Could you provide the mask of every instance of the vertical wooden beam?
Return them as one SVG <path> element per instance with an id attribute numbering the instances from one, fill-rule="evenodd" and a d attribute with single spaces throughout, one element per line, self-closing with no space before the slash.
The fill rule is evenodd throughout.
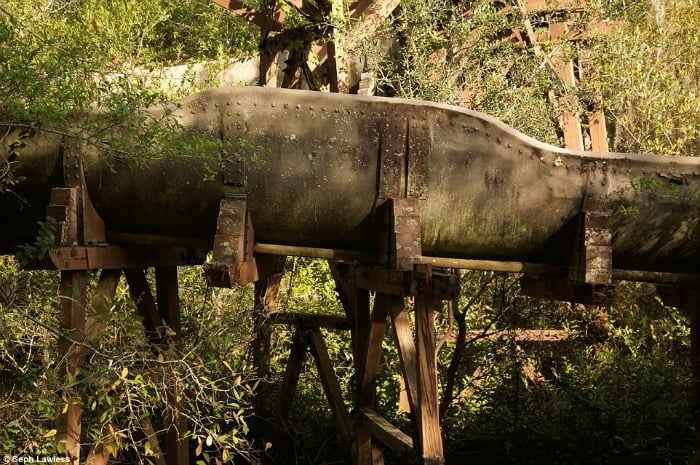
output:
<path id="1" fill-rule="evenodd" d="M 255 258 L 262 275 L 268 277 L 255 282 L 254 296 L 253 320 L 255 332 L 255 338 L 252 344 L 252 356 L 254 369 L 259 380 L 257 391 L 253 402 L 253 406 L 256 418 L 261 419 L 261 424 L 267 424 L 271 414 L 271 407 L 270 402 L 272 394 L 272 386 L 270 382 L 272 327 L 268 324 L 267 320 L 276 300 L 283 275 L 286 256 L 261 255 Z M 259 434 L 266 436 L 265 428 L 260 428 Z"/>
<path id="2" fill-rule="evenodd" d="M 414 342 L 414 337 L 406 309 L 402 300 L 391 307 L 392 326 L 397 343 L 403 381 L 406 387 L 406 392 L 411 412 L 415 413 L 416 403 L 418 396 L 418 383 L 417 372 L 416 349 Z"/>
<path id="3" fill-rule="evenodd" d="M 170 385 L 167 394 L 169 407 L 165 413 L 166 435 L 166 465 L 187 465 L 189 461 L 188 443 L 184 437 L 188 427 L 186 417 L 183 413 L 184 405 L 180 399 L 179 387 L 175 385 Z M 181 344 L 181 327 L 179 303 L 178 274 L 177 267 L 156 267 L 155 272 L 157 306 L 160 317 L 172 331 L 172 341 L 178 350 Z M 163 339 L 163 349 L 167 343 L 167 339 Z"/>
<path id="4" fill-rule="evenodd" d="M 65 331 L 65 336 L 59 340 L 59 351 L 64 362 L 60 369 L 69 384 L 79 373 L 81 353 L 73 342 L 84 340 L 87 271 L 80 271 L 62 271 L 59 292 L 59 303 L 62 314 L 61 328 Z M 79 465 L 80 455 L 81 421 L 82 405 L 80 398 L 68 392 L 67 396 L 67 408 L 56 418 L 57 441 L 65 445 L 65 450 L 71 465 Z"/>
<path id="5" fill-rule="evenodd" d="M 87 271 L 61 271 L 59 290 L 59 304 L 61 311 L 61 329 L 65 332 L 58 342 L 59 352 L 63 361 L 59 369 L 67 384 L 71 383 L 78 374 L 83 355 L 82 349 L 75 345 L 74 341 L 83 341 L 85 328 L 85 314 Z M 78 190 L 74 188 L 54 188 L 52 192 L 46 215 L 55 219 L 57 224 L 55 239 L 55 246 L 70 245 L 78 241 L 79 233 Z M 66 392 L 67 405 L 65 409 L 56 419 L 57 442 L 64 445 L 66 453 L 71 465 L 78 465 L 80 456 L 81 418 L 82 408 L 81 399 L 70 392 Z"/>
<path id="6" fill-rule="evenodd" d="M 428 265 L 416 265 L 414 273 L 415 297 L 416 343 L 418 386 L 417 393 L 416 418 L 418 433 L 419 462 L 423 464 L 442 464 L 444 460 L 442 439 L 440 431 L 435 345 L 435 335 L 432 288 L 432 267 Z"/>

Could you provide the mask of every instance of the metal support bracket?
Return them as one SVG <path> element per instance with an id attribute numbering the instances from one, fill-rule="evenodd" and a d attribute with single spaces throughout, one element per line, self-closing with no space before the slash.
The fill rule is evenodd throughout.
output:
<path id="1" fill-rule="evenodd" d="M 421 256 L 422 252 L 420 217 L 418 199 L 414 198 L 391 198 L 384 203 L 385 213 L 385 234 L 380 234 L 380 255 L 386 259 L 386 263 L 390 269 L 409 271 L 413 270 L 413 258 Z"/>

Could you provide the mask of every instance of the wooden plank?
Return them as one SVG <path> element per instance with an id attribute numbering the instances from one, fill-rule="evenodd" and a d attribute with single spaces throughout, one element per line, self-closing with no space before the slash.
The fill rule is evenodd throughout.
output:
<path id="1" fill-rule="evenodd" d="M 343 400 L 342 391 L 331 362 L 326 345 L 319 329 L 313 329 L 308 332 L 309 347 L 313 357 L 317 365 L 319 374 L 324 391 L 328 399 L 337 429 L 345 446 L 345 448 L 349 458 L 352 454 L 352 423 L 349 416 L 347 408 Z"/>
<path id="2" fill-rule="evenodd" d="M 184 413 L 184 404 L 180 399 L 179 389 L 177 385 L 172 385 L 167 387 L 168 404 L 172 407 L 167 409 L 165 417 L 166 433 L 166 459 L 167 465 L 187 465 L 189 460 L 188 442 L 184 435 L 188 429 L 187 419 Z M 178 349 L 181 344 L 181 329 L 177 267 L 158 267 L 155 269 L 156 295 L 159 316 L 171 330 L 172 341 Z M 167 344 L 167 339 L 163 339 L 163 343 Z"/>
<path id="3" fill-rule="evenodd" d="M 628 23 L 623 21 L 597 22 L 592 22 L 581 25 L 573 20 L 566 21 L 557 21 L 549 23 L 547 30 L 535 34 L 538 41 L 559 40 L 567 40 L 576 41 L 619 34 L 627 27 Z"/>
<path id="4" fill-rule="evenodd" d="M 378 27 L 384 19 L 388 17 L 400 4 L 400 0 L 360 0 L 351 5 L 350 10 L 350 17 L 353 19 L 361 19 L 361 27 L 366 30 L 372 31 Z"/>
<path id="5" fill-rule="evenodd" d="M 279 22 L 274 20 L 265 14 L 258 11 L 237 0 L 211 0 L 216 4 L 225 8 L 267 31 L 280 31 L 283 29 L 283 25 Z"/>
<path id="6" fill-rule="evenodd" d="M 372 409 L 368 408 L 361 408 L 364 422 L 373 435 L 389 448 L 401 455 L 405 455 L 410 454 L 413 450 L 413 442 L 412 438 L 397 428 Z"/>
<path id="7" fill-rule="evenodd" d="M 100 274 L 95 292 L 91 300 L 90 311 L 86 317 L 84 343 L 89 344 L 96 340 L 97 335 L 104 329 L 104 323 L 108 320 L 111 307 L 121 275 L 121 270 L 103 270 Z M 87 352 L 87 346 L 79 346 L 78 351 L 79 363 L 82 364 Z"/>
<path id="8" fill-rule="evenodd" d="M 172 340 L 176 345 L 180 345 L 181 341 L 181 322 L 179 304 L 178 273 L 177 267 L 155 267 L 155 274 L 156 296 L 158 310 L 161 320 L 165 322 L 172 331 Z"/>
<path id="9" fill-rule="evenodd" d="M 380 364 L 385 327 L 391 301 L 391 296 L 384 294 L 375 294 L 374 308 L 372 313 L 366 355 L 364 363 L 363 377 L 360 384 L 360 389 L 357 402 L 359 407 L 370 407 L 374 404 L 376 392 L 376 382 L 380 372 Z"/>
<path id="10" fill-rule="evenodd" d="M 281 312 L 277 313 L 271 313 L 268 317 L 269 324 L 277 324 L 298 325 L 304 328 L 324 328 L 338 330 L 347 330 L 351 328 L 352 324 L 346 317 L 338 315 L 305 313 L 295 312 Z"/>
<path id="11" fill-rule="evenodd" d="M 337 288 L 341 302 L 348 317 L 353 323 L 351 334 L 351 341 L 353 356 L 354 377 L 359 384 L 364 377 L 365 363 L 369 338 L 370 318 L 370 305 L 369 292 L 365 289 L 360 289 L 357 284 L 353 267 L 334 261 L 329 261 L 329 266 Z M 371 435 L 361 422 L 355 422 L 355 449 L 352 463 L 358 465 L 373 465 L 374 448 Z"/>
<path id="12" fill-rule="evenodd" d="M 323 13 L 319 7 L 314 3 L 307 0 L 284 0 L 289 4 L 299 11 L 302 15 L 306 16 L 313 20 L 318 21 L 323 21 Z"/>
<path id="13" fill-rule="evenodd" d="M 397 344 L 401 370 L 411 411 L 415 411 L 418 394 L 418 380 L 417 371 L 416 348 L 414 342 L 414 336 L 403 300 L 399 301 L 392 302 L 391 311 L 392 325 Z"/>
<path id="14" fill-rule="evenodd" d="M 568 99 L 559 99 L 558 110 L 560 114 L 559 118 L 560 126 L 564 135 L 565 147 L 574 150 L 584 150 L 583 139 L 581 131 L 581 122 L 577 112 L 568 108 L 569 106 L 574 107 L 578 105 L 578 100 L 574 95 L 570 95 Z M 576 80 L 572 61 L 560 55 L 550 56 L 550 62 L 554 70 L 566 86 L 572 87 L 576 87 Z"/>
<path id="15" fill-rule="evenodd" d="M 150 289 L 150 286 L 146 278 L 144 270 L 132 268 L 128 268 L 124 270 L 124 274 L 129 287 L 130 294 L 137 308 L 138 312 L 143 319 L 142 321 L 147 336 L 152 343 L 160 343 L 158 329 L 162 327 L 161 317 Z"/>
<path id="16" fill-rule="evenodd" d="M 149 442 L 153 455 L 149 457 L 155 461 L 155 465 L 172 465 L 174 462 L 167 460 L 162 451 L 157 437 L 157 433 L 152 423 L 150 416 L 140 419 L 139 423 L 147 441 Z M 185 457 L 183 464 L 188 463 L 188 457 Z"/>
<path id="17" fill-rule="evenodd" d="M 305 337 L 297 330 L 292 337 L 292 343 L 288 360 L 280 390 L 279 397 L 278 420 L 282 425 L 287 422 L 296 391 L 306 352 L 306 344 Z"/>
<path id="18" fill-rule="evenodd" d="M 435 334 L 432 289 L 432 269 L 430 265 L 416 265 L 415 269 L 416 275 L 414 279 L 416 287 L 415 308 L 417 371 L 418 383 L 416 409 L 416 420 L 418 432 L 420 457 L 423 463 L 443 463 L 443 448 L 439 418 L 437 378 L 435 344 Z"/>
<path id="19" fill-rule="evenodd" d="M 608 152 L 609 150 L 606 125 L 604 112 L 601 110 L 597 110 L 590 113 L 588 121 L 589 121 L 589 127 L 591 142 L 591 148 L 593 151 L 604 152 Z"/>
<path id="20" fill-rule="evenodd" d="M 197 265 L 204 263 L 206 252 L 182 248 L 149 247 L 131 246 L 127 247 L 117 246 L 70 246 L 54 247 L 49 250 L 49 258 L 54 267 L 60 271 L 79 270 L 96 270 L 100 269 L 117 270 L 125 268 L 145 268 L 151 266 L 164 266 Z"/>
<path id="21" fill-rule="evenodd" d="M 59 352 L 62 356 L 63 364 L 61 371 L 68 385 L 78 374 L 82 357 L 73 341 L 83 341 L 84 337 L 87 273 L 83 271 L 66 271 L 61 273 L 61 278 L 59 292 L 59 303 L 62 315 L 61 328 L 66 332 L 66 336 L 59 339 Z M 56 436 L 56 441 L 64 445 L 67 456 L 71 465 L 78 465 L 80 458 L 81 420 L 82 408 L 81 399 L 66 389 L 67 408 L 56 418 L 56 428 L 58 432 Z"/>
<path id="22" fill-rule="evenodd" d="M 263 255 L 256 258 L 262 274 L 266 278 L 255 282 L 254 291 L 254 299 L 253 318 L 255 337 L 251 347 L 253 366 L 259 382 L 253 401 L 254 414 L 259 418 L 268 420 L 271 416 L 271 403 L 273 387 L 270 376 L 272 353 L 272 337 L 273 329 L 268 320 L 275 303 L 283 276 L 286 257 Z M 262 427 L 261 436 L 269 436 L 263 432 L 268 429 L 268 422 L 259 422 Z"/>
<path id="23" fill-rule="evenodd" d="M 110 457 L 117 458 L 118 454 L 118 450 L 112 444 L 108 445 L 102 442 L 98 441 L 91 449 L 85 461 L 85 465 L 108 465 Z M 103 424 L 101 431 L 102 438 L 110 438 L 113 431 L 117 431 L 118 427 L 113 421 Z M 166 465 L 163 463 L 158 463 L 155 465 Z"/>

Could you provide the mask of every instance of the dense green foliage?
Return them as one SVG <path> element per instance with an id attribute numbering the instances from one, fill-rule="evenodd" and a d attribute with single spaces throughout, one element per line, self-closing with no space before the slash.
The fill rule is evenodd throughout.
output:
<path id="1" fill-rule="evenodd" d="M 463 293 L 454 307 L 454 326 L 468 332 L 463 344 L 445 344 L 439 362 L 444 434 L 449 463 L 682 463 L 691 451 L 689 337 L 684 313 L 662 306 L 650 286 L 624 285 L 610 310 L 523 298 L 514 275 L 462 273 Z M 605 109 L 614 150 L 697 156 L 700 145 L 700 13 L 694 1 L 591 1 L 578 21 L 625 20 L 628 27 L 621 34 L 595 38 L 565 53 L 586 57 L 598 72 L 577 89 L 561 89 L 535 48 L 510 39 L 512 29 L 522 29 L 525 17 L 501 3 L 484 1 L 406 0 L 377 33 L 361 34 L 338 13 L 336 39 L 347 54 L 363 54 L 382 94 L 454 103 L 492 114 L 526 133 L 552 143 L 560 143 L 551 93 L 576 93 L 579 113 Z M 0 11 L 0 127 L 43 128 L 61 132 L 77 130 L 91 138 L 121 124 L 132 128 L 144 155 L 172 155 L 174 120 L 150 121 L 139 109 L 216 83 L 196 84 L 192 79 L 169 87 L 144 72 L 167 65 L 206 61 L 215 69 L 234 57 L 247 57 L 256 51 L 258 30 L 206 1 L 3 0 Z M 176 384 L 187 407 L 191 453 L 200 461 L 255 460 L 256 452 L 271 446 L 269 453 L 282 449 L 291 463 L 338 463 L 341 447 L 313 364 L 307 359 L 287 432 L 292 447 L 257 442 L 248 432 L 257 381 L 250 359 L 252 291 L 209 290 L 196 268 L 180 272 L 184 344 L 162 354 L 150 346 L 125 287 L 119 288 L 99 337 L 88 351 L 88 364 L 68 390 L 82 397 L 84 439 L 110 448 L 123 464 L 152 460 L 153 444 L 137 433 L 146 418 L 157 418 L 169 408 L 166 384 Z M 61 451 L 53 439 L 55 418 L 67 402 L 64 380 L 57 375 L 59 326 L 56 273 L 20 271 L 15 260 L 0 257 L 0 451 L 23 455 L 52 455 Z M 318 260 L 290 259 L 275 310 L 343 314 L 327 266 Z M 401 388 L 396 348 L 387 337 L 378 387 L 378 409 L 388 418 L 409 430 L 409 416 L 398 408 Z M 349 405 L 353 382 L 347 333 L 326 333 L 326 340 Z M 291 334 L 275 327 L 270 381 L 277 385 L 283 376 Z M 519 341 L 517 329 L 554 328 L 567 330 L 568 339 L 554 343 Z M 71 117 L 78 112 L 100 108 L 104 116 L 87 128 Z M 181 141 L 198 153 L 220 152 L 222 147 L 193 140 Z M 0 192 L 17 182 L 8 164 L 0 167 Z M 288 16 L 295 25 L 305 21 L 287 7 Z M 450 328 L 446 309 L 440 321 L 441 332 Z M 541 43 L 545 55 L 559 45 Z M 546 18 L 530 16 L 535 26 Z M 120 141 L 110 141 L 118 154 Z"/>

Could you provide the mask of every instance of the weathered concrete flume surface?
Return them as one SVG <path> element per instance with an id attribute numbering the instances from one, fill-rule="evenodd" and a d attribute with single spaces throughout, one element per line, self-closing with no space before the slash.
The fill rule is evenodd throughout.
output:
<path id="1" fill-rule="evenodd" d="M 228 193 L 245 194 L 259 243 L 369 251 L 377 249 L 374 226 L 377 206 L 387 197 L 420 197 L 423 254 L 429 256 L 522 261 L 566 265 L 570 258 L 581 210 L 588 204 L 613 212 L 613 265 L 619 269 L 697 273 L 700 260 L 700 158 L 570 151 L 538 142 L 483 114 L 441 104 L 416 101 L 249 87 L 213 89 L 182 100 L 175 112 L 186 131 L 197 131 L 225 141 L 245 140 L 258 149 L 255 158 L 249 154 L 228 173 L 206 181 L 204 160 L 151 160 L 132 165 L 91 148 L 82 150 L 82 172 L 90 197 L 108 229 L 138 242 L 139 235 L 160 235 L 183 240 L 196 239 L 213 240 L 220 200 Z M 20 243 L 33 240 L 35 222 L 44 218 L 51 187 L 63 186 L 72 162 L 63 159 L 76 154 L 64 136 L 40 132 L 21 149 L 14 163 L 15 173 L 27 179 L 10 193 L 0 194 L 0 249 L 7 252 Z M 8 157 L 11 134 L 2 140 L 0 157 Z M 152 110 L 157 117 L 163 109 Z"/>

